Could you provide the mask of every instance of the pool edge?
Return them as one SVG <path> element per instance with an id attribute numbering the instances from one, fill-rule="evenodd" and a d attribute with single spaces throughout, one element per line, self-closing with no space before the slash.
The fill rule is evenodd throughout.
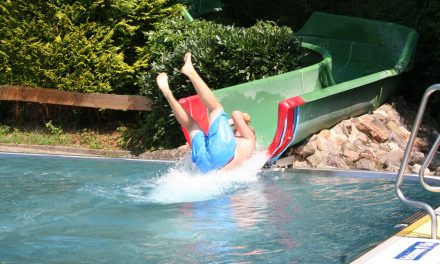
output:
<path id="1" fill-rule="evenodd" d="M 440 247 L 435 248 L 435 246 L 419 256 L 415 255 L 414 259 L 410 259 L 398 258 L 405 252 L 410 252 L 410 249 L 417 243 L 434 243 L 438 245 L 440 244 L 440 240 L 431 239 L 429 228 L 431 224 L 430 218 L 426 213 L 425 215 L 397 233 L 357 258 L 351 263 L 356 264 L 367 263 L 371 264 L 376 263 L 397 263 L 402 260 L 418 260 L 417 263 L 430 263 L 434 259 L 440 259 Z M 436 210 L 438 212 L 440 208 L 439 206 Z M 410 254 L 404 257 L 410 257 Z M 438 225 L 437 228 L 439 230 Z"/>

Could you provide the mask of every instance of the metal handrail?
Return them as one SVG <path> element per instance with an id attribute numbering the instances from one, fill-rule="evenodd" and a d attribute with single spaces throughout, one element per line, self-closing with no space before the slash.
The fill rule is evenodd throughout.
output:
<path id="1" fill-rule="evenodd" d="M 422 186 L 426 189 L 432 192 L 440 192 L 440 187 L 438 186 L 432 186 L 428 184 L 425 180 L 425 171 L 426 169 L 432 161 L 433 158 L 436 153 L 436 152 L 440 145 L 440 135 L 439 135 L 436 140 L 434 144 L 428 154 L 424 162 L 421 167 L 419 174 L 419 179 Z"/>
<path id="2" fill-rule="evenodd" d="M 401 201 L 410 206 L 421 209 L 425 210 L 429 215 L 431 219 L 431 239 L 437 239 L 437 223 L 436 214 L 432 207 L 426 203 L 418 201 L 408 199 L 402 194 L 401 188 L 403 181 L 404 177 L 404 173 L 407 166 L 415 139 L 419 130 L 423 115 L 424 114 L 429 96 L 434 92 L 440 90 L 440 84 L 436 84 L 429 87 L 425 92 L 422 99 L 418 112 L 416 116 L 411 134 L 407 144 L 399 171 L 396 178 L 396 183 L 395 188 L 397 196 Z"/>

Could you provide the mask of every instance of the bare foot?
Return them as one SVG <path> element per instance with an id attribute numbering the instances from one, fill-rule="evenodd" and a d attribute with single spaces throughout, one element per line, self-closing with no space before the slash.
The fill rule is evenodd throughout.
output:
<path id="1" fill-rule="evenodd" d="M 187 52 L 184 57 L 184 64 L 181 69 L 181 72 L 186 75 L 187 75 L 191 74 L 194 70 L 194 68 L 192 62 L 191 56 L 192 56 L 191 52 Z"/>
<path id="2" fill-rule="evenodd" d="M 166 73 L 162 72 L 156 77 L 156 81 L 158 86 L 162 93 L 166 96 L 170 94 L 172 94 L 171 90 L 170 90 L 168 81 L 168 77 Z"/>

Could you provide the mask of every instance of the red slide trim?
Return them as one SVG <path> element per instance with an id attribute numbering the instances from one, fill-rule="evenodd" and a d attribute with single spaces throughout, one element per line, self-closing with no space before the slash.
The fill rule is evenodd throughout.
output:
<path id="1" fill-rule="evenodd" d="M 294 132 L 295 125 L 295 108 L 305 103 L 305 101 L 299 96 L 286 99 L 280 102 L 278 108 L 278 119 L 276 131 L 272 142 L 267 151 L 270 158 L 274 158 L 283 152 L 292 140 Z"/>
<path id="2" fill-rule="evenodd" d="M 189 115 L 193 118 L 200 127 L 205 134 L 209 133 L 208 132 L 209 126 L 208 115 L 208 111 L 206 107 L 201 101 L 198 95 L 194 95 L 184 98 L 183 98 L 178 101 Z M 191 146 L 191 142 L 189 134 L 186 128 L 182 126 L 182 130 L 187 141 L 190 146 Z"/>

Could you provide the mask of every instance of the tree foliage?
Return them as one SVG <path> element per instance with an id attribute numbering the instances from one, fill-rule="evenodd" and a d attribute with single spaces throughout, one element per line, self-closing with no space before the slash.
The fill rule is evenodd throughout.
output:
<path id="1" fill-rule="evenodd" d="M 179 7 L 173 0 L 77 0 L 55 0 L 39 1 L 7 0 L 0 3 L 0 84 L 15 84 L 44 87 L 83 92 L 120 93 L 138 93 L 138 88 L 135 76 L 138 71 L 148 66 L 148 54 L 144 52 L 146 41 L 145 32 L 153 30 L 158 22 L 166 17 L 173 17 L 179 14 Z"/>

